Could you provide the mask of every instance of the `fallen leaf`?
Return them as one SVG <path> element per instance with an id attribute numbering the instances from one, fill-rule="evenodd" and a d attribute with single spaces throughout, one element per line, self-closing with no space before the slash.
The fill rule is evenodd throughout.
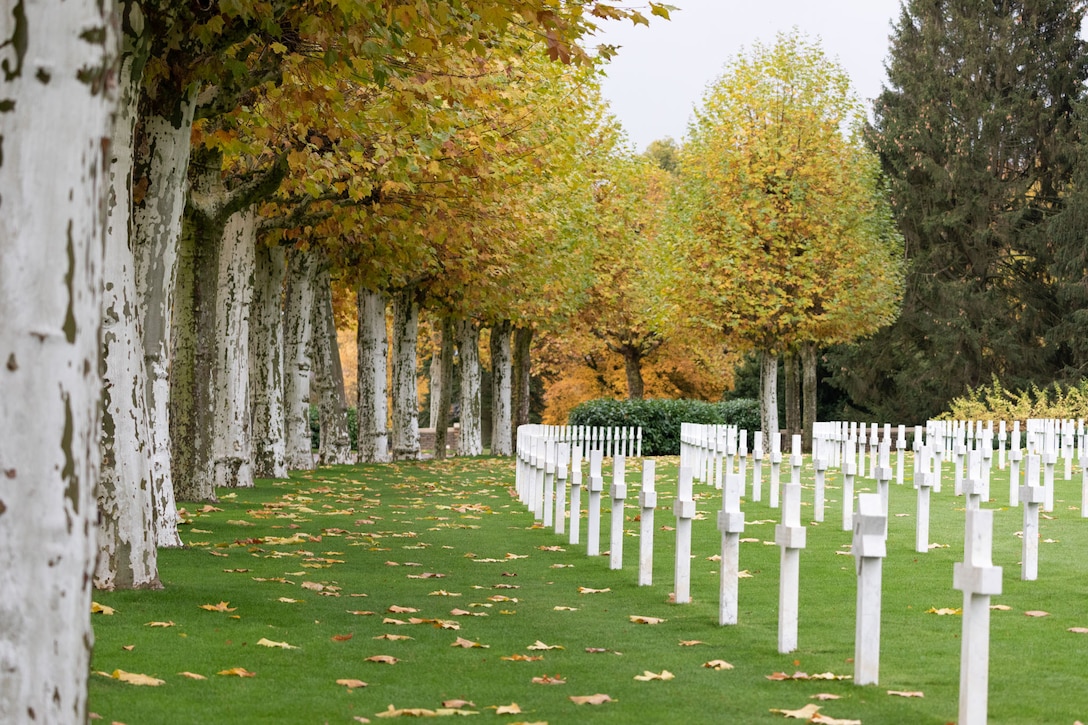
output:
<path id="1" fill-rule="evenodd" d="M 325 589 L 325 586 L 319 583 L 306 581 L 300 585 L 302 588 L 314 591 L 321 591 Z"/>
<path id="2" fill-rule="evenodd" d="M 262 638 L 255 643 L 257 645 L 273 648 L 292 649 L 297 649 L 298 647 L 289 644 L 285 642 L 280 642 L 272 641 L 266 638 Z"/>
<path id="3" fill-rule="evenodd" d="M 839 675 L 829 672 L 822 673 L 818 673 L 807 677 L 807 679 L 813 680 L 843 680 L 852 679 L 852 675 Z M 797 676 L 805 673 L 796 673 L 794 677 L 796 679 L 806 679 L 805 677 L 801 677 Z"/>
<path id="4" fill-rule="evenodd" d="M 277 600 L 283 603 L 302 603 L 302 600 L 299 600 L 287 597 L 281 597 Z M 206 609 L 209 605 L 204 605 Z"/>
<path id="5" fill-rule="evenodd" d="M 92 601 L 91 608 L 91 614 L 98 613 L 108 616 L 113 615 L 117 609 Z"/>
<path id="6" fill-rule="evenodd" d="M 488 616 L 486 612 L 474 612 L 458 608 L 453 609 L 449 612 L 453 616 L 471 616 L 484 617 Z"/>
<path id="7" fill-rule="evenodd" d="M 553 607 L 553 611 L 578 611 L 578 609 L 573 607 L 567 606 L 558 605 Z"/>
<path id="8" fill-rule="evenodd" d="M 331 638 L 332 641 L 340 642 L 347 641 L 351 640 L 353 637 L 353 633 L 346 634 L 341 634 L 333 635 Z"/>
<path id="9" fill-rule="evenodd" d="M 438 596 L 455 597 L 459 597 L 463 595 L 460 593 L 455 593 L 444 590 L 435 590 L 437 591 L 430 592 L 428 596 Z"/>
<path id="10" fill-rule="evenodd" d="M 404 606 L 392 605 L 387 610 L 388 612 L 393 613 L 417 613 L 419 609 L 411 607 Z"/>
<path id="11" fill-rule="evenodd" d="M 558 674 L 553 677 L 548 675 L 532 678 L 531 682 L 535 684 L 552 685 L 559 685 L 566 684 L 566 680 L 562 679 Z"/>
<path id="12" fill-rule="evenodd" d="M 496 709 L 496 715 L 513 714 L 519 714 L 522 712 L 517 703 L 512 703 L 508 705 L 498 706 Z"/>
<path id="13" fill-rule="evenodd" d="M 717 659 L 706 662 L 702 665 L 704 668 L 708 668 L 716 670 L 731 670 L 735 667 L 730 663 L 721 659 Z"/>
<path id="14" fill-rule="evenodd" d="M 393 641 L 410 640 L 414 639 L 412 637 L 407 635 L 389 634 L 383 634 L 378 636 L 373 637 L 373 639 L 378 640 L 388 640 Z"/>
<path id="15" fill-rule="evenodd" d="M 226 669 L 218 672 L 217 674 L 227 676 L 236 676 L 242 678 L 251 678 L 256 676 L 256 673 L 249 671 L 242 667 L 233 667 L 235 668 Z"/>
<path id="16" fill-rule="evenodd" d="M 528 646 L 527 649 L 530 650 L 543 651 L 541 650 L 564 649 L 564 647 L 559 645 L 549 645 L 538 640 L 533 644 Z"/>
<path id="17" fill-rule="evenodd" d="M 510 661 L 538 661 L 543 660 L 543 656 L 523 655 L 525 654 L 516 653 L 509 656 L 503 656 L 499 659 Z"/>
<path id="18" fill-rule="evenodd" d="M 828 693 L 818 693 L 811 696 L 811 699 L 814 699 L 822 701 L 833 700 L 841 699 L 842 696 L 834 694 Z"/>
<path id="19" fill-rule="evenodd" d="M 754 576 L 747 570 L 742 570 L 737 574 L 738 578 L 751 578 Z"/>
<path id="20" fill-rule="evenodd" d="M 346 686 L 349 690 L 368 686 L 366 682 L 356 679 L 338 679 L 335 684 Z"/>
<path id="21" fill-rule="evenodd" d="M 451 646 L 453 647 L 470 648 L 489 648 L 489 646 L 460 637 L 459 636 Z"/>
<path id="22" fill-rule="evenodd" d="M 1088 628 L 1082 627 L 1073 627 L 1066 630 L 1072 633 L 1088 634 Z"/>
<path id="23" fill-rule="evenodd" d="M 861 720 L 834 718 L 820 714 L 816 714 L 809 722 L 819 725 L 863 725 Z"/>
<path id="24" fill-rule="evenodd" d="M 1011 606 L 1000 604 L 993 604 L 995 605 L 990 605 L 990 609 L 993 610 L 1003 611 L 1007 611 L 1011 610 Z"/>
<path id="25" fill-rule="evenodd" d="M 229 602 L 225 601 L 222 601 L 217 604 L 206 604 L 200 605 L 200 608 L 210 611 L 227 612 L 236 611 L 237 608 L 229 607 Z"/>
<path id="26" fill-rule="evenodd" d="M 924 698 L 924 693 L 920 691 L 900 691 L 890 690 L 886 692 L 888 695 L 897 696 L 908 698 Z"/>
<path id="27" fill-rule="evenodd" d="M 418 717 L 437 717 L 437 711 L 423 708 L 411 708 L 397 709 L 391 703 L 386 710 L 376 714 L 375 717 L 384 718 L 409 716 Z"/>
<path id="28" fill-rule="evenodd" d="M 395 657 L 387 655 L 375 655 L 366 658 L 366 661 L 393 665 L 400 661 Z"/>
<path id="29" fill-rule="evenodd" d="M 959 608 L 932 608 L 925 610 L 925 613 L 930 613 L 940 615 L 958 615 L 962 614 L 962 610 Z"/>
<path id="30" fill-rule="evenodd" d="M 576 704 L 583 704 L 598 705 L 609 702 L 616 702 L 609 695 L 599 693 L 594 695 L 582 696 L 570 696 L 569 699 Z"/>
<path id="31" fill-rule="evenodd" d="M 645 624 L 658 624 L 667 621 L 666 619 L 654 617 L 637 615 L 630 615 L 629 619 L 632 623 Z"/>
<path id="32" fill-rule="evenodd" d="M 582 586 L 579 586 L 578 589 L 579 594 L 588 594 L 603 593 L 610 592 L 611 588 L 595 589 Z"/>
<path id="33" fill-rule="evenodd" d="M 474 702 L 462 699 L 451 699 L 442 702 L 443 707 L 458 709 L 466 707 L 474 707 L 476 706 Z"/>
<path id="34" fill-rule="evenodd" d="M 765 676 L 766 679 L 773 681 L 782 681 L 791 679 L 791 676 L 783 672 L 776 672 L 769 675 Z"/>
<path id="35" fill-rule="evenodd" d="M 377 614 L 373 611 L 363 610 L 345 610 L 350 614 L 360 616 L 369 616 Z"/>
<path id="36" fill-rule="evenodd" d="M 1024 612 L 1024 615 L 1030 617 L 1043 617 L 1050 616 L 1048 612 L 1040 610 L 1030 610 Z"/>
<path id="37" fill-rule="evenodd" d="M 185 671 L 184 672 L 177 673 L 181 676 L 186 677 L 190 679 L 197 680 L 206 680 L 206 677 L 197 673 Z"/>
<path id="38" fill-rule="evenodd" d="M 153 621 L 148 623 L 144 626 L 166 628 L 176 626 L 173 621 L 160 622 L 162 621 Z"/>
<path id="39" fill-rule="evenodd" d="M 795 710 L 771 709 L 770 711 L 774 713 L 778 713 L 783 715 L 787 718 L 793 718 L 797 719 L 810 720 L 818 714 L 820 706 L 810 703 L 803 708 Z"/>
<path id="40" fill-rule="evenodd" d="M 130 684 L 140 686 L 158 686 L 164 684 L 165 681 L 145 674 L 131 673 L 118 669 L 116 669 L 109 675 L 114 679 Z"/>
<path id="41" fill-rule="evenodd" d="M 633 679 L 640 681 L 648 681 L 659 680 L 666 681 L 674 679 L 675 675 L 667 670 L 664 670 L 660 673 L 655 673 L 648 670 L 645 670 L 642 675 L 636 675 Z"/>
<path id="42" fill-rule="evenodd" d="M 706 644 L 705 642 L 698 640 L 682 640 L 679 642 L 679 646 L 689 647 L 698 645 L 702 644 Z"/>

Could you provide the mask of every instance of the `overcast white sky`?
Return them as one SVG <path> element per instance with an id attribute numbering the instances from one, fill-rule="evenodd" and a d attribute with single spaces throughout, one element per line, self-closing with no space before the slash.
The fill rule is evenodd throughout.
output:
<path id="1" fill-rule="evenodd" d="M 685 135 L 691 111 L 700 101 L 707 85 L 720 75 L 726 62 L 757 41 L 770 45 L 779 31 L 788 32 L 795 27 L 812 38 L 817 38 L 828 55 L 842 64 L 851 77 L 855 91 L 867 104 L 878 95 L 885 78 L 884 66 L 892 23 L 899 17 L 900 0 L 664 0 L 680 9 L 671 14 L 670 22 L 652 17 L 650 27 L 610 22 L 598 42 L 622 46 L 608 68 L 602 91 L 639 152 L 655 139 L 671 136 L 678 141 Z"/>

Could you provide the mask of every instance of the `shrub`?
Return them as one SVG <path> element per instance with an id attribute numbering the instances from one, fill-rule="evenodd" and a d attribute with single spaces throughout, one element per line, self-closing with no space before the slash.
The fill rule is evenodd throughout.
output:
<path id="1" fill-rule="evenodd" d="M 320 444 L 320 420 L 319 407 L 312 403 L 309 408 L 309 419 L 312 449 L 317 450 Z M 357 410 L 354 406 L 346 408 L 347 422 L 352 450 L 358 450 L 358 421 Z"/>
<path id="2" fill-rule="evenodd" d="M 738 399 L 722 403 L 710 403 L 705 401 L 660 399 L 628 400 L 597 399 L 580 404 L 572 410 L 568 419 L 568 425 L 606 427 L 641 426 L 643 430 L 643 454 L 648 456 L 675 455 L 680 451 L 680 423 L 717 424 L 734 424 L 751 431 L 759 430 L 759 403 L 752 399 Z"/>
<path id="3" fill-rule="evenodd" d="M 1088 417 L 1088 380 L 1081 380 L 1078 384 L 1065 386 L 1055 383 L 1041 389 L 1034 385 L 1028 390 L 1011 391 L 1004 388 L 995 375 L 990 383 L 971 390 L 964 396 L 953 399 L 949 404 L 949 411 L 940 415 L 938 419 L 967 420 L 1000 420 L 1025 422 L 1029 418 L 1079 419 Z"/>

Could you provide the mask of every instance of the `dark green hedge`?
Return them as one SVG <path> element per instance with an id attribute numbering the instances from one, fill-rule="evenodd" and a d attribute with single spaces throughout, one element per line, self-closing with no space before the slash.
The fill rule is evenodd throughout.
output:
<path id="1" fill-rule="evenodd" d="M 690 400 L 649 399 L 643 400 L 623 400 L 599 399 L 580 404 L 570 412 L 568 425 L 609 427 L 618 426 L 641 426 L 643 430 L 643 456 L 674 455 L 679 453 L 681 423 L 717 424 L 732 424 L 752 432 L 760 430 L 759 402 L 753 399 L 737 399 L 718 403 Z"/>

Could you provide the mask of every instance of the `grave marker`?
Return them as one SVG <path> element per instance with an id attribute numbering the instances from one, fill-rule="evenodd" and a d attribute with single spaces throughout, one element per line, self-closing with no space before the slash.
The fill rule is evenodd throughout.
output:
<path id="1" fill-rule="evenodd" d="M 1038 578 L 1039 509 L 1045 498 L 1044 489 L 1038 485 L 1039 477 L 1039 456 L 1028 454 L 1025 467 L 1025 482 L 1020 491 L 1020 497 L 1023 505 L 1021 579 L 1025 581 L 1034 581 Z"/>
<path id="2" fill-rule="evenodd" d="M 856 564 L 857 584 L 854 671 L 854 683 L 858 685 L 877 684 L 879 669 L 882 569 L 882 560 L 886 555 L 887 515 L 878 494 L 862 493 L 858 497 L 858 511 L 854 519 L 852 549 Z"/>
<path id="3" fill-rule="evenodd" d="M 986 725 L 988 708 L 988 680 L 990 617 L 990 597 L 1002 593 L 1002 568 L 991 565 L 993 510 L 981 509 L 966 512 L 966 527 L 964 561 L 954 565 L 953 587 L 963 592 L 961 651 L 958 725 Z"/>
<path id="4" fill-rule="evenodd" d="M 567 485 L 568 477 L 567 467 L 570 456 L 570 443 L 564 442 L 557 445 L 557 488 L 555 502 L 554 533 L 558 535 L 565 535 Z"/>
<path id="5" fill-rule="evenodd" d="M 740 508 L 741 489 L 744 480 L 741 474 L 727 473 L 723 489 L 723 508 L 718 513 L 718 527 L 721 534 L 720 589 L 719 625 L 737 624 L 738 619 L 738 599 L 740 535 L 744 529 L 744 515 Z"/>
<path id="6" fill-rule="evenodd" d="M 614 457 L 613 464 L 613 481 L 610 492 L 612 501 L 610 534 L 611 538 L 610 549 L 610 569 L 615 570 L 622 569 L 625 501 L 627 494 L 627 486 L 625 480 L 625 455 L 619 454 Z"/>
<path id="7" fill-rule="evenodd" d="M 776 526 L 776 542 L 781 549 L 778 631 L 778 652 L 783 653 L 793 652 L 797 647 L 799 576 L 799 555 L 806 543 L 806 529 L 800 525 L 801 488 L 800 483 L 801 455 L 797 444 L 791 457 L 791 482 L 783 488 L 782 523 Z"/>
<path id="8" fill-rule="evenodd" d="M 540 502 L 540 507 L 536 518 L 541 519 L 543 527 L 551 527 L 553 523 L 553 500 L 555 492 L 556 457 L 556 442 L 550 438 L 545 440 L 545 468 L 544 485 Z"/>
<path id="9" fill-rule="evenodd" d="M 690 603 L 690 561 L 692 520 L 696 514 L 695 502 L 692 496 L 692 477 L 690 469 L 680 468 L 678 475 L 678 483 L 677 496 L 674 502 L 674 512 L 677 520 L 676 527 L 674 599 L 677 604 Z"/>
<path id="10" fill-rule="evenodd" d="M 897 430 L 896 449 L 896 479 L 897 485 L 902 485 L 904 481 L 904 459 L 906 446 L 905 433 L 905 425 L 899 425 Z"/>
<path id="11" fill-rule="evenodd" d="M 780 471 L 782 459 L 780 436 L 779 432 L 776 431 L 769 434 L 771 443 L 771 459 L 770 482 L 769 504 L 771 508 L 778 508 L 780 497 Z"/>
<path id="12" fill-rule="evenodd" d="M 570 520 L 569 543 L 574 546 L 580 544 L 580 527 L 582 476 L 582 444 L 576 444 L 572 450 L 572 461 L 571 468 L 572 474 L 570 484 Z"/>
<path id="13" fill-rule="evenodd" d="M 656 460 L 646 458 L 643 462 L 642 484 L 639 496 L 639 503 L 641 511 L 640 522 L 640 549 L 638 586 L 648 586 L 652 584 L 653 562 L 654 515 L 657 503 L 657 494 L 655 488 L 655 478 Z"/>
<path id="14" fill-rule="evenodd" d="M 843 462 L 843 491 L 842 495 L 843 515 L 843 523 L 842 527 L 844 531 L 851 531 L 853 527 L 852 519 L 853 515 L 854 481 L 856 470 L 856 450 L 854 441 L 848 439 L 846 443 L 845 454 Z"/>
<path id="15" fill-rule="evenodd" d="M 600 552 L 600 513 L 601 493 L 603 489 L 602 467 L 603 451 L 599 449 L 593 449 L 590 455 L 590 473 L 588 491 L 587 551 L 587 556 L 598 556 Z"/>
<path id="16" fill-rule="evenodd" d="M 762 466 L 764 454 L 763 451 L 763 437 L 761 432 L 757 432 L 753 441 L 753 448 L 752 491 L 752 500 L 758 502 L 762 500 Z"/>
<path id="17" fill-rule="evenodd" d="M 921 470 L 915 472 L 914 481 L 917 491 L 916 526 L 916 551 L 920 553 L 927 553 L 929 549 L 929 533 L 930 493 L 932 485 L 932 475 L 929 471 L 929 451 L 924 447 L 920 452 L 919 459 L 921 463 Z"/>

